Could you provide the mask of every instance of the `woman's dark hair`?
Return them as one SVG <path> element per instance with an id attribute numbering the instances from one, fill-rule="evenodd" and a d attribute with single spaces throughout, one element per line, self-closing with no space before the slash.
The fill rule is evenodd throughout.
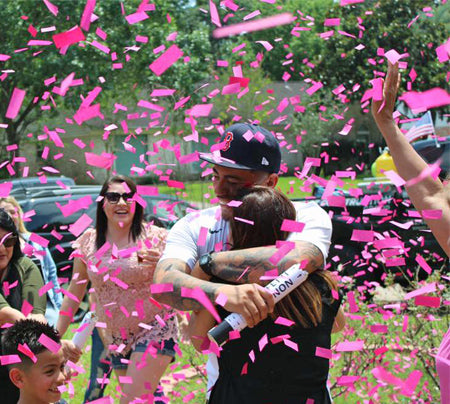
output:
<path id="1" fill-rule="evenodd" d="M 125 183 L 131 192 L 136 193 L 136 185 L 131 178 L 121 175 L 116 175 L 105 181 L 99 194 L 104 198 L 97 202 L 96 223 L 96 248 L 99 249 L 106 243 L 107 218 L 103 208 L 105 194 L 106 194 L 110 185 L 114 183 Z M 130 234 L 134 243 L 139 237 L 143 230 L 143 221 L 144 209 L 139 203 L 135 203 L 135 211 L 130 231 Z"/>
<path id="2" fill-rule="evenodd" d="M 230 222 L 230 226 L 232 238 L 232 249 L 242 249 L 276 244 L 277 240 L 286 240 L 290 232 L 280 230 L 284 219 L 296 220 L 296 210 L 291 201 L 283 194 L 277 190 L 262 186 L 255 186 L 242 189 L 238 195 L 241 205 L 233 209 L 233 216 Z M 293 321 L 297 320 L 305 327 L 312 325 L 316 326 L 322 321 L 322 299 L 321 294 L 312 280 L 308 278 L 301 285 L 275 305 L 273 316 L 282 316 Z M 336 282 L 330 273 L 319 268 L 314 273 L 323 278 L 331 289 L 337 289 Z M 251 225 L 248 221 L 253 222 Z"/>
<path id="3" fill-rule="evenodd" d="M 6 210 L 0 207 L 0 227 L 7 232 L 13 234 L 17 239 L 16 243 L 15 243 L 11 260 L 13 263 L 23 256 L 20 245 L 20 240 L 18 232 L 13 220 Z"/>

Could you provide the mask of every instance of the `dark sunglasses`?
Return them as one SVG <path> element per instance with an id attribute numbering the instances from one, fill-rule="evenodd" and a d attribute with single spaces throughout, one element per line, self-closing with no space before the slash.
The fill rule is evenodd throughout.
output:
<path id="1" fill-rule="evenodd" d="M 117 192 L 107 192 L 106 194 L 105 192 L 105 197 L 109 203 L 113 204 L 117 204 L 120 200 L 121 197 L 127 204 L 129 204 L 133 202 L 134 193 L 133 192 L 123 193 L 121 194 Z"/>
<path id="2" fill-rule="evenodd" d="M 4 245 L 4 246 L 9 248 L 15 246 L 16 242 L 17 244 L 18 237 L 12 234 L 13 233 L 8 233 L 10 234 L 5 235 L 3 239 L 1 240 L 0 241 L 0 245 Z"/>

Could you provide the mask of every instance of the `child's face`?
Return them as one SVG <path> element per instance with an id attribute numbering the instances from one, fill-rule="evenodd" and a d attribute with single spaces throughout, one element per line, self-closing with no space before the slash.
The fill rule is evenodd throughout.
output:
<path id="1" fill-rule="evenodd" d="M 53 403 L 59 401 L 62 396 L 57 386 L 62 386 L 66 380 L 66 376 L 64 370 L 65 361 L 63 358 L 62 349 L 57 354 L 47 350 L 37 355 L 36 354 L 38 360 L 25 372 L 24 377 L 23 389 L 30 401 L 37 404 L 46 403 Z"/>

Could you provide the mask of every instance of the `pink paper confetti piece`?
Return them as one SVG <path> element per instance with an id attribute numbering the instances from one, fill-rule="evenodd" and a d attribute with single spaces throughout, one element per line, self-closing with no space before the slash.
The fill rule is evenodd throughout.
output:
<path id="1" fill-rule="evenodd" d="M 26 94 L 26 91 L 18 88 L 14 88 L 12 95 L 10 99 L 9 103 L 5 117 L 10 119 L 14 119 L 18 114 L 22 105 L 24 98 Z"/>
<path id="2" fill-rule="evenodd" d="M 0 184 L 0 197 L 8 197 L 11 191 L 13 185 L 12 182 L 5 182 Z"/>
<path id="3" fill-rule="evenodd" d="M 204 306 L 211 314 L 219 324 L 222 321 L 215 308 L 203 290 L 197 287 L 193 289 L 181 287 L 181 295 L 182 297 L 194 299 Z"/>
<path id="4" fill-rule="evenodd" d="M 285 219 L 284 219 L 281 226 L 281 231 L 300 233 L 302 232 L 305 226 L 305 223 L 298 222 L 293 220 Z"/>
<path id="5" fill-rule="evenodd" d="M 87 0 L 81 19 L 80 23 L 80 27 L 85 31 L 88 32 L 90 28 L 90 26 L 92 15 L 96 5 L 96 0 Z"/>
<path id="6" fill-rule="evenodd" d="M 277 250 L 269 259 L 269 262 L 273 265 L 277 265 L 280 260 L 284 257 L 292 250 L 296 247 L 294 243 L 285 243 L 279 248 Z"/>
<path id="7" fill-rule="evenodd" d="M 36 243 L 45 248 L 47 248 L 49 243 L 49 240 L 35 233 L 31 233 L 29 240 Z"/>
<path id="8" fill-rule="evenodd" d="M 157 294 L 171 292 L 173 291 L 173 284 L 167 283 L 163 284 L 153 284 L 150 286 L 150 290 L 151 294 Z"/>
<path id="9" fill-rule="evenodd" d="M 404 57 L 408 54 L 399 54 L 396 50 L 392 49 L 386 52 L 385 52 L 384 56 L 388 59 L 390 63 L 395 64 L 403 57 Z"/>
<path id="10" fill-rule="evenodd" d="M 0 364 L 3 366 L 10 365 L 18 363 L 21 363 L 21 359 L 20 359 L 19 355 L 15 354 L 11 355 L 6 355 L 0 356 Z"/>
<path id="11" fill-rule="evenodd" d="M 86 164 L 96 167 L 107 169 L 113 168 L 112 167 L 114 163 L 114 162 L 117 157 L 113 154 L 103 152 L 101 155 L 93 154 L 95 153 L 86 152 L 85 154 Z"/>
<path id="12" fill-rule="evenodd" d="M 197 245 L 199 246 L 203 246 L 206 244 L 206 240 L 208 233 L 208 231 L 209 229 L 205 227 L 201 227 L 200 229 L 199 236 L 197 241 Z"/>
<path id="13" fill-rule="evenodd" d="M 32 313 L 34 307 L 26 300 L 24 300 L 22 304 L 21 311 L 24 315 L 26 317 L 30 314 Z"/>
<path id="14" fill-rule="evenodd" d="M 39 289 L 39 296 L 41 296 L 45 294 L 54 287 L 54 285 L 52 281 L 49 282 Z"/>
<path id="15" fill-rule="evenodd" d="M 187 114 L 192 116 L 195 117 L 206 117 L 210 114 L 213 107 L 213 104 L 198 104 L 194 106 L 193 107 Z"/>
<path id="16" fill-rule="evenodd" d="M 421 255 L 417 254 L 415 261 L 420 265 L 422 269 L 430 275 L 432 271 L 432 269 Z"/>
<path id="17" fill-rule="evenodd" d="M 404 101 L 414 114 L 421 112 L 424 112 L 429 109 L 438 107 L 442 107 L 450 104 L 450 95 L 445 89 L 439 88 L 435 88 L 422 92 L 409 91 L 400 96 L 398 100 Z"/>
<path id="18" fill-rule="evenodd" d="M 59 11 L 58 7 L 54 5 L 48 0 L 43 0 L 44 3 L 52 14 L 55 16 L 57 16 Z"/>
<path id="19" fill-rule="evenodd" d="M 60 49 L 74 44 L 85 40 L 85 37 L 80 27 L 76 27 L 76 28 L 54 35 L 52 38 L 55 44 L 56 48 Z"/>
<path id="20" fill-rule="evenodd" d="M 359 351 L 363 350 L 364 346 L 364 341 L 360 340 L 356 340 L 358 341 L 347 341 L 339 342 L 336 346 L 336 351 L 339 352 L 344 352 Z"/>
<path id="21" fill-rule="evenodd" d="M 174 44 L 162 54 L 153 62 L 149 66 L 150 69 L 155 75 L 160 76 L 169 68 L 179 59 L 183 56 L 183 51 Z"/>
<path id="22" fill-rule="evenodd" d="M 221 306 L 224 307 L 227 301 L 227 296 L 225 294 L 221 293 L 217 296 L 217 297 L 215 301 L 216 304 Z"/>
<path id="23" fill-rule="evenodd" d="M 69 227 L 69 232 L 70 232 L 76 237 L 78 237 L 85 230 L 90 226 L 93 221 L 87 214 L 84 214 L 72 224 Z"/>
<path id="24" fill-rule="evenodd" d="M 421 295 L 416 297 L 415 298 L 415 302 L 414 300 L 415 305 L 422 306 L 439 308 L 441 303 L 441 299 L 440 297 L 428 296 Z"/>
<path id="25" fill-rule="evenodd" d="M 374 232 L 370 230 L 363 230 L 353 229 L 351 239 L 352 241 L 371 242 L 374 240 Z"/>
<path id="26" fill-rule="evenodd" d="M 41 344 L 49 350 L 54 353 L 56 353 L 61 349 L 61 345 L 56 342 L 50 338 L 46 335 L 42 333 L 38 340 Z"/>
<path id="27" fill-rule="evenodd" d="M 130 25 L 132 25 L 145 20 L 149 18 L 148 14 L 143 11 L 141 11 L 129 15 L 125 17 L 125 18 Z"/>
<path id="28" fill-rule="evenodd" d="M 211 22 L 217 26 L 217 27 L 221 27 L 220 17 L 215 4 L 214 1 L 210 0 L 209 3 L 210 10 Z"/>
<path id="29" fill-rule="evenodd" d="M 31 359 L 33 363 L 35 363 L 37 362 L 37 358 L 36 356 L 30 349 L 26 343 L 22 345 L 19 342 L 17 350 Z"/>
<path id="30" fill-rule="evenodd" d="M 324 358 L 327 359 L 331 359 L 332 357 L 332 351 L 329 349 L 317 346 L 316 349 L 315 355 L 318 357 Z"/>
<path id="31" fill-rule="evenodd" d="M 298 351 L 298 344 L 294 343 L 296 342 L 291 341 L 288 339 L 283 339 L 283 343 L 290 348 L 296 351 L 297 353 Z"/>
<path id="32" fill-rule="evenodd" d="M 291 13 L 283 13 L 274 16 L 263 18 L 256 20 L 219 28 L 213 31 L 213 37 L 218 39 L 219 38 L 240 34 L 242 32 L 250 32 L 268 29 L 274 27 L 289 24 L 296 20 Z"/>
<path id="33" fill-rule="evenodd" d="M 268 343 L 268 338 L 267 334 L 264 334 L 262 338 L 260 339 L 258 343 L 260 353 L 267 345 Z"/>
<path id="34" fill-rule="evenodd" d="M 406 294 L 404 298 L 407 300 L 424 294 L 436 292 L 436 284 L 437 283 L 433 282 L 413 291 Z"/>
<path id="35" fill-rule="evenodd" d="M 295 324 L 295 322 L 286 318 L 280 316 L 273 322 L 276 324 L 285 326 L 289 327 Z"/>

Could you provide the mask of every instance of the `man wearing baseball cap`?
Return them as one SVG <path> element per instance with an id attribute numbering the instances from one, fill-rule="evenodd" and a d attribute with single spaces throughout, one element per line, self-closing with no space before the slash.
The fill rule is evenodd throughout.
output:
<path id="1" fill-rule="evenodd" d="M 279 274 L 293 264 L 307 260 L 306 271 L 311 272 L 323 265 L 328 253 L 331 236 L 331 221 L 327 213 L 314 202 L 296 202 L 297 221 L 305 224 L 301 233 L 291 233 L 289 240 L 295 242 L 295 247 L 274 266 L 269 260 L 278 249 L 274 246 L 270 246 L 239 250 L 227 251 L 229 227 L 228 220 L 232 211 L 232 202 L 240 189 L 254 185 L 276 187 L 281 161 L 281 151 L 277 140 L 271 132 L 257 125 L 246 123 L 237 123 L 226 129 L 218 144 L 212 147 L 215 151 L 209 154 L 200 154 L 200 158 L 213 164 L 213 188 L 220 205 L 189 214 L 177 222 L 168 235 L 165 250 L 155 270 L 154 279 L 155 284 L 173 284 L 173 291 L 159 294 L 154 296 L 160 301 L 179 309 L 194 310 L 203 308 L 198 301 L 181 295 L 181 288 L 201 288 L 213 303 L 220 294 L 226 295 L 225 310 L 242 314 L 250 328 L 262 320 L 273 310 L 274 302 L 272 295 L 255 284 L 266 284 L 260 278 L 268 271 L 277 269 Z M 189 275 L 196 264 L 203 270 L 205 280 L 215 275 L 228 283 L 238 283 L 242 285 L 236 285 L 212 283 Z"/>

